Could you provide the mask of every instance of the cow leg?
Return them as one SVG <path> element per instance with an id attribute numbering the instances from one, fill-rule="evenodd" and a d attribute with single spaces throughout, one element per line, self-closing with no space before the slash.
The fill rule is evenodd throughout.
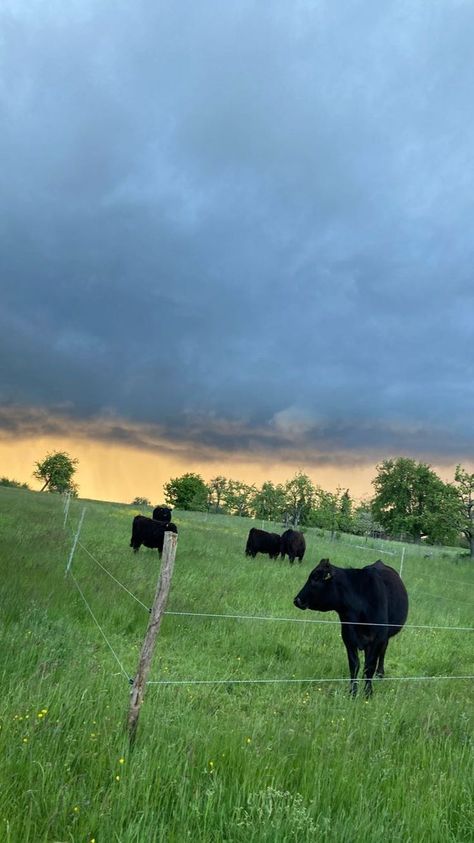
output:
<path id="1" fill-rule="evenodd" d="M 379 653 L 375 675 L 380 678 L 383 678 L 385 674 L 384 665 L 384 659 L 386 651 L 388 644 L 388 639 L 382 646 Z"/>
<path id="2" fill-rule="evenodd" d="M 356 681 L 360 666 L 360 662 L 357 645 L 354 639 L 349 626 L 342 626 L 341 633 L 346 649 L 348 660 L 351 681 L 350 686 L 350 693 L 352 697 L 356 697 L 358 682 Z"/>
<path id="3" fill-rule="evenodd" d="M 372 683 L 372 679 L 376 670 L 381 651 L 385 652 L 386 646 L 385 642 L 376 641 L 370 643 L 365 649 L 364 677 L 366 679 L 364 688 L 366 697 L 371 696 L 373 692 Z"/>
<path id="4" fill-rule="evenodd" d="M 295 557 L 293 556 L 289 556 L 289 560 L 291 565 L 293 565 Z"/>

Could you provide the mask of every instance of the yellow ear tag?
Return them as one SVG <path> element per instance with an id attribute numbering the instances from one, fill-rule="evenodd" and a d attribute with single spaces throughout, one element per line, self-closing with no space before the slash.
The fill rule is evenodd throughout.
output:
<path id="1" fill-rule="evenodd" d="M 328 572 L 324 577 L 324 581 L 326 581 L 330 579 L 331 579 L 332 574 Z"/>

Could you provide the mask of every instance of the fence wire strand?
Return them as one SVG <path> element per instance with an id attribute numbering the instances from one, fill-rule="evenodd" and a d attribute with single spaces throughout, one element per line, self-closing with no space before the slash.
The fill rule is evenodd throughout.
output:
<path id="1" fill-rule="evenodd" d="M 267 621 L 275 621 L 307 624 L 338 625 L 366 626 L 387 627 L 405 629 L 426 629 L 456 631 L 474 631 L 474 627 L 437 626 L 432 625 L 399 624 L 373 623 L 369 622 L 349 621 L 315 619 L 311 618 L 295 618 L 263 616 L 217 613 L 199 613 L 183 611 L 165 611 L 165 615 L 187 616 L 194 617 L 220 618 L 246 620 Z"/>
<path id="2" fill-rule="evenodd" d="M 367 678 L 363 677 L 354 679 L 346 678 L 326 678 L 292 678 L 270 679 L 234 679 L 198 680 L 191 679 L 177 680 L 152 680 L 147 682 L 147 685 L 214 685 L 247 684 L 310 683 L 316 684 L 329 683 L 365 682 Z M 377 682 L 398 681 L 457 680 L 474 680 L 474 675 L 461 675 L 457 676 L 439 675 L 431 676 L 414 676 L 372 677 L 371 681 Z"/>
<path id="3" fill-rule="evenodd" d="M 93 554 L 79 541 L 77 543 L 86 554 L 113 580 L 138 603 L 149 613 L 151 609 L 148 607 L 122 583 L 101 563 L 97 560 Z"/>
<path id="4" fill-rule="evenodd" d="M 84 603 L 91 615 L 106 643 L 113 655 L 116 661 L 119 666 L 122 673 L 129 682 L 129 676 L 125 670 L 119 658 L 106 636 L 102 628 L 94 614 L 83 592 L 73 574 L 69 571 L 69 575 L 76 586 L 81 596 Z"/>

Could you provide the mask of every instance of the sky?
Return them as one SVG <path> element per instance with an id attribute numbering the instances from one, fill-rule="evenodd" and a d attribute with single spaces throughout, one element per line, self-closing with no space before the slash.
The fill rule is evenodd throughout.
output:
<path id="1" fill-rule="evenodd" d="M 218 473 L 251 482 L 283 479 L 302 469 L 324 488 L 348 487 L 358 496 L 369 494 L 377 462 L 400 454 L 431 463 L 449 478 L 456 463 L 473 466 L 474 210 L 474 6 L 469 0 L 266 2 L 76 0 L 3 0 L 0 19 L 0 473 L 30 483 L 34 461 L 63 446 L 79 459 L 80 494 L 119 501 L 143 494 L 158 502 L 163 482 L 185 471 L 200 471 L 206 479 Z"/>

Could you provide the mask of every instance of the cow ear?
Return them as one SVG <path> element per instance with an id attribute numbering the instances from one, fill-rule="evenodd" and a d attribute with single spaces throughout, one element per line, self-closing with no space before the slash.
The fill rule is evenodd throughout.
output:
<path id="1" fill-rule="evenodd" d="M 331 567 L 329 559 L 323 559 L 320 564 L 324 572 L 323 579 L 325 581 L 330 580 L 332 577 Z"/>

